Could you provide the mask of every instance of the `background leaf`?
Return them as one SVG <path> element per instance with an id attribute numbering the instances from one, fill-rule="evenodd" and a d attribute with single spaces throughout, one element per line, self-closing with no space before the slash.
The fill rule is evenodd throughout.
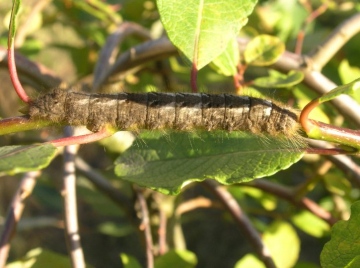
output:
<path id="1" fill-rule="evenodd" d="M 115 173 L 123 179 L 147 187 L 152 188 L 167 194 L 177 194 L 183 185 L 191 181 L 201 181 L 207 178 L 213 178 L 223 184 L 237 183 L 273 174 L 278 171 L 286 168 L 300 159 L 303 153 L 290 140 L 272 137 L 259 136 L 242 132 L 218 132 L 211 133 L 205 132 L 197 133 L 172 133 L 165 135 L 158 132 L 145 132 L 140 135 L 140 140 L 121 156 L 116 161 Z"/>
<path id="2" fill-rule="evenodd" d="M 318 217 L 307 211 L 302 211 L 292 217 L 292 221 L 298 228 L 312 236 L 317 237 L 322 237 L 326 234 L 329 233 L 330 229 L 329 225 L 323 220 Z"/>
<path id="3" fill-rule="evenodd" d="M 269 249 L 276 265 L 276 267 L 289 268 L 294 266 L 299 256 L 300 250 L 300 241 L 294 228 L 288 223 L 283 221 L 275 221 L 266 231 L 263 235 L 263 240 L 265 244 Z"/>
<path id="4" fill-rule="evenodd" d="M 258 35 L 248 43 L 244 53 L 245 62 L 250 65 L 261 66 L 267 66 L 275 63 L 285 50 L 285 45 L 279 38 L 275 36 L 265 35 Z"/>
<path id="5" fill-rule="evenodd" d="M 50 161 L 56 156 L 57 148 L 50 144 L 44 144 L 42 145 L 16 146 L 10 146 L 0 147 L 0 175 L 7 174 L 13 174 L 41 169 L 49 165 Z"/>
<path id="6" fill-rule="evenodd" d="M 40 248 L 35 248 L 28 252 L 21 260 L 10 263 L 5 267 L 10 268 L 22 268 L 26 267 L 33 268 L 40 268 L 47 267 L 60 268 L 64 268 L 71 267 L 70 259 L 66 256 L 62 255 Z M 86 266 L 89 267 L 91 266 Z"/>
<path id="7" fill-rule="evenodd" d="M 159 257 L 155 260 L 155 268 L 165 268 L 172 267 L 191 268 L 196 267 L 197 261 L 196 255 L 192 252 L 187 250 L 170 250 L 165 254 Z"/>
<path id="8" fill-rule="evenodd" d="M 231 40 L 235 39 L 241 28 L 247 23 L 247 18 L 252 11 L 257 1 L 255 0 L 242 1 L 232 0 L 225 1 L 211 0 L 198 0 L 194 1 L 180 0 L 157 0 L 157 5 L 162 22 L 170 40 L 192 63 L 196 62 L 197 69 L 200 69 L 209 63 L 222 53 L 226 48 Z"/>
<path id="9" fill-rule="evenodd" d="M 224 52 L 212 61 L 210 66 L 217 71 L 217 72 L 226 76 L 232 76 L 236 74 L 237 72 L 237 64 L 238 66 L 240 60 L 239 49 L 238 43 L 236 39 L 232 39 L 228 44 L 228 45 Z"/>
<path id="10" fill-rule="evenodd" d="M 360 233 L 359 229 L 360 223 L 360 201 L 356 201 L 351 207 L 351 215 L 349 221 L 340 221 L 335 224 L 332 228 L 331 235 L 331 240 L 325 245 L 320 257 L 322 267 L 326 268 L 337 267 L 355 267 L 350 264 L 356 261 L 358 264 L 358 256 L 360 256 Z"/>
<path id="11" fill-rule="evenodd" d="M 298 84 L 304 79 L 304 75 L 302 72 L 298 71 L 292 71 L 285 75 L 279 75 L 275 76 L 263 77 L 258 78 L 253 81 L 253 85 L 266 88 L 288 88 L 294 86 Z"/>
<path id="12" fill-rule="evenodd" d="M 137 259 L 132 256 L 128 255 L 129 254 L 122 253 L 120 255 L 122 262 L 124 268 L 141 268 L 141 266 L 137 260 Z"/>

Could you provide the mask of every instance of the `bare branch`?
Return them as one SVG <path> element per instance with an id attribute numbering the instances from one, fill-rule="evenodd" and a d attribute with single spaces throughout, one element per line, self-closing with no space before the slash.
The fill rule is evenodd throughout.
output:
<path id="1" fill-rule="evenodd" d="M 35 186 L 37 177 L 40 176 L 40 171 L 34 171 L 25 173 L 13 198 L 8 210 L 0 242 L 0 267 L 4 267 L 7 259 L 10 248 L 10 241 L 15 233 L 22 214 L 25 206 L 25 202 L 28 196 L 30 196 Z"/>
<path id="2" fill-rule="evenodd" d="M 108 37 L 104 46 L 103 46 L 99 55 L 99 59 L 96 64 L 94 72 L 93 91 L 100 87 L 99 81 L 104 81 L 102 77 L 106 76 L 108 71 L 110 67 L 115 61 L 118 53 L 119 47 L 125 38 L 132 35 L 142 40 L 147 40 L 151 39 L 149 31 L 138 24 L 131 22 L 125 22 L 118 26 L 118 28 Z"/>
<path id="3" fill-rule="evenodd" d="M 145 64 L 152 61 L 168 57 L 172 55 L 176 55 L 177 51 L 171 42 L 166 37 L 162 37 L 162 38 L 145 42 L 130 49 L 119 56 L 116 61 L 102 77 L 98 81 L 97 85 L 103 85 L 107 81 L 111 82 L 113 80 L 117 81 L 119 78 L 119 74 L 131 71 L 131 69 L 138 69 Z"/>
<path id="4" fill-rule="evenodd" d="M 64 147 L 64 173 L 62 194 L 64 202 L 65 226 L 65 236 L 67 243 L 69 253 L 71 259 L 72 267 L 77 268 L 82 268 L 86 267 L 80 239 L 78 224 L 77 213 L 76 191 L 75 160 L 75 156 L 77 152 L 78 146 L 74 145 Z M 65 128 L 67 136 L 72 132 L 69 126 Z"/>
<path id="5" fill-rule="evenodd" d="M 226 189 L 225 187 L 221 186 L 213 180 L 207 180 L 203 183 L 210 188 L 214 194 L 218 197 L 223 204 L 229 211 L 233 217 L 239 225 L 245 235 L 253 246 L 256 252 L 259 257 L 263 262 L 267 268 L 275 268 L 276 266 L 270 254 L 270 252 L 263 242 L 259 234 L 250 221 L 239 205 L 236 201 Z"/>
<path id="6" fill-rule="evenodd" d="M 342 46 L 348 42 L 348 40 L 358 33 L 360 30 L 360 13 L 357 13 L 342 23 L 337 27 L 333 31 L 331 35 L 309 55 L 313 65 L 312 69 L 316 71 L 320 71 L 334 56 L 338 52 Z"/>

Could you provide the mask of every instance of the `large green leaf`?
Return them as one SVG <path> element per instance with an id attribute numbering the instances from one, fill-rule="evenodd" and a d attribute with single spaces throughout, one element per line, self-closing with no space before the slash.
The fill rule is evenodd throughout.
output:
<path id="1" fill-rule="evenodd" d="M 359 264 L 360 248 L 360 233 L 359 229 L 360 223 L 360 201 L 356 201 L 351 207 L 351 218 L 347 221 L 340 221 L 335 224 L 332 228 L 331 235 L 331 240 L 325 245 L 320 257 L 322 267 L 326 268 L 349 267 L 360 267 L 354 264 Z"/>
<path id="2" fill-rule="evenodd" d="M 201 181 L 208 178 L 215 179 L 223 184 L 229 184 L 247 181 L 273 174 L 280 170 L 288 167 L 300 159 L 303 154 L 302 150 L 296 147 L 291 141 L 277 137 L 258 136 L 241 132 L 233 132 L 229 133 L 224 131 L 215 132 L 187 133 L 172 133 L 164 135 L 158 132 L 148 132 L 141 133 L 139 140 L 132 147 L 116 160 L 115 172 L 121 178 L 159 191 L 168 194 L 175 194 L 179 192 L 182 186 L 192 181 Z"/>
<path id="3" fill-rule="evenodd" d="M 50 144 L 44 144 L 42 145 L 16 146 L 6 146 L 0 148 L 0 175 L 7 174 L 13 174 L 30 171 L 36 170 L 44 168 L 49 165 L 49 164 L 56 154 L 57 148 Z"/>
<path id="4" fill-rule="evenodd" d="M 224 1 L 216 0 L 195 0 L 191 1 L 185 0 L 157 0 L 157 4 L 161 20 L 171 41 L 189 60 L 196 64 L 197 69 L 200 69 L 210 62 L 224 51 L 230 41 L 236 37 L 242 26 L 246 24 L 247 18 L 251 13 L 257 1 L 258 0 L 249 0 L 245 1 L 231 0 Z"/>

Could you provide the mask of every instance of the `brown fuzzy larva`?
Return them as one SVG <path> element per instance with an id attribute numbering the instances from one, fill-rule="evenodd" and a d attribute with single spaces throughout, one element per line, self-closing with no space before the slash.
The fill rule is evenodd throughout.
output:
<path id="1" fill-rule="evenodd" d="M 32 119 L 40 119 L 77 126 L 85 124 L 90 131 L 97 131 L 105 125 L 109 125 L 119 130 L 158 129 L 171 129 L 181 131 L 204 130 L 210 131 L 215 130 L 244 131 L 256 134 L 268 134 L 274 136 L 281 134 L 289 138 L 296 137 L 299 128 L 297 112 L 271 101 L 247 96 L 239 96 L 227 94 L 185 93 L 144 93 L 92 94 L 56 89 L 31 102 L 29 106 L 29 114 Z"/>

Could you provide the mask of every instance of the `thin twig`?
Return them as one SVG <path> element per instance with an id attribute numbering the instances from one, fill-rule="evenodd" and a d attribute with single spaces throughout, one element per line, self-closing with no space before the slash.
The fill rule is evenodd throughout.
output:
<path id="1" fill-rule="evenodd" d="M 218 197 L 223 204 L 229 211 L 233 217 L 239 225 L 243 232 L 254 247 L 255 251 L 259 257 L 263 262 L 267 268 L 275 268 L 276 266 L 272 258 L 269 250 L 263 242 L 260 235 L 254 227 L 249 219 L 246 214 L 242 211 L 240 206 L 227 190 L 222 186 L 212 180 L 207 180 L 203 183 L 210 188 L 214 194 Z"/>
<path id="2" fill-rule="evenodd" d="M 117 81 L 120 73 L 124 73 L 134 68 L 137 69 L 148 62 L 168 57 L 172 55 L 177 55 L 177 50 L 167 37 L 163 37 L 158 39 L 145 42 L 136 46 L 125 52 L 120 55 L 112 66 L 104 73 L 102 77 L 98 79 L 98 85 L 102 85 L 106 82 L 114 79 L 114 76 Z"/>
<path id="3" fill-rule="evenodd" d="M 290 190 L 284 186 L 278 185 L 262 179 L 258 179 L 252 181 L 248 183 L 243 183 L 239 186 L 248 186 L 256 188 L 272 194 L 276 196 L 284 199 L 311 212 L 311 213 L 327 222 L 330 226 L 337 222 L 337 219 L 332 216 L 329 212 L 325 210 L 316 203 L 310 199 L 306 197 L 301 198 L 297 199 L 293 191 Z"/>
<path id="4" fill-rule="evenodd" d="M 167 251 L 167 246 L 166 237 L 167 231 L 166 233 L 167 227 L 167 217 L 165 212 L 160 206 L 159 211 L 159 224 L 158 233 L 159 255 L 164 255 Z"/>
<path id="5" fill-rule="evenodd" d="M 298 34 L 295 49 L 295 54 L 296 54 L 300 55 L 302 51 L 302 48 L 305 34 L 307 26 L 318 17 L 326 11 L 328 7 L 328 3 L 325 3 L 321 5 L 315 10 L 311 10 L 311 5 L 308 3 L 301 3 L 303 4 L 305 8 L 310 8 L 310 10 L 307 10 L 311 13 L 310 14 L 306 19 L 304 22 L 300 31 Z"/>
<path id="6" fill-rule="evenodd" d="M 80 239 L 78 224 L 77 213 L 76 190 L 75 160 L 75 156 L 77 152 L 78 146 L 74 145 L 64 147 L 64 179 L 62 193 L 63 198 L 64 202 L 65 227 L 65 239 L 66 239 L 72 265 L 73 268 L 82 268 L 86 267 Z M 71 131 L 70 127 L 66 127 L 65 130 L 69 136 L 72 131 Z"/>
<path id="7" fill-rule="evenodd" d="M 144 231 L 146 247 L 147 264 L 147 268 L 153 268 L 154 266 L 153 244 L 153 241 L 151 231 L 150 221 L 149 217 L 149 213 L 145 198 L 141 190 L 135 186 L 136 195 L 139 202 L 141 213 L 141 215 L 142 221 L 140 225 L 140 230 Z"/>
<path id="8" fill-rule="evenodd" d="M 28 196 L 30 196 L 35 186 L 36 182 L 36 178 L 40 175 L 40 171 L 34 171 L 25 173 L 21 181 L 10 205 L 7 214 L 3 230 L 0 241 L 0 267 L 4 267 L 7 259 L 10 248 L 10 241 L 15 233 L 23 211 L 25 206 L 25 202 Z"/>

